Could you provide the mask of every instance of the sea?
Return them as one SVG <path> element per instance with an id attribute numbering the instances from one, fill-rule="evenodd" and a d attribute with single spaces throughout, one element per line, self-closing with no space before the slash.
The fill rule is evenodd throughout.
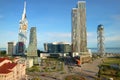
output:
<path id="1" fill-rule="evenodd" d="M 120 54 L 120 48 L 105 48 L 105 53 L 111 53 Z M 98 48 L 88 48 L 90 49 L 92 53 L 97 53 L 98 52 Z"/>
<path id="2" fill-rule="evenodd" d="M 5 48 L 0 48 L 0 51 L 5 51 L 7 49 Z"/>
<path id="3" fill-rule="evenodd" d="M 120 48 L 105 48 L 105 53 L 111 53 L 120 54 Z M 97 53 L 98 52 L 98 48 L 87 48 L 90 49 L 92 53 Z M 0 48 L 0 51 L 6 50 L 6 48 Z"/>

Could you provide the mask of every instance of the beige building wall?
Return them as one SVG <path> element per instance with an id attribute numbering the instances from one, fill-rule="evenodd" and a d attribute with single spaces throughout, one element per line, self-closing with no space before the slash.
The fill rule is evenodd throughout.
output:
<path id="1" fill-rule="evenodd" d="M 26 64 L 27 68 L 31 68 L 33 65 L 33 58 L 28 57 L 30 58 L 27 59 L 27 63 Z"/>
<path id="2" fill-rule="evenodd" d="M 17 65 L 16 65 L 11 69 L 7 69 L 10 71 L 12 72 L 3 73 L 0 73 L 0 80 L 23 80 L 24 79 L 25 80 L 26 72 L 26 65 L 23 63 L 17 63 Z M 4 61 L 1 62 L 3 63 L 0 63 L 1 66 L 0 67 L 6 63 L 10 62 L 12 61 L 8 60 L 4 60 Z M 11 64 L 12 64 L 13 63 L 11 63 Z"/>

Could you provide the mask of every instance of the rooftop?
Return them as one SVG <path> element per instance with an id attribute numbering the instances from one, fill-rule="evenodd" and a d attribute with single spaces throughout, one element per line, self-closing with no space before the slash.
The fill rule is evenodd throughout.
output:
<path id="1" fill-rule="evenodd" d="M 4 61 L 5 60 L 10 60 L 10 59 L 6 57 L 7 58 L 0 58 L 0 62 Z"/>
<path id="2" fill-rule="evenodd" d="M 0 75 L 1 73 L 4 74 L 11 72 L 11 68 L 12 69 L 18 64 L 16 63 L 9 63 L 11 62 L 3 64 L 0 68 Z"/>
<path id="3" fill-rule="evenodd" d="M 71 44 L 68 42 L 52 42 L 54 43 L 49 43 L 47 44 L 52 44 L 56 45 L 61 44 Z"/>
<path id="4" fill-rule="evenodd" d="M 78 1 L 78 3 L 86 3 L 86 1 Z"/>

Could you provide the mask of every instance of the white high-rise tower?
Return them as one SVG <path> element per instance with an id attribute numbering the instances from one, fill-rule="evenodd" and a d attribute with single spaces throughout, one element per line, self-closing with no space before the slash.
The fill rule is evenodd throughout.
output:
<path id="1" fill-rule="evenodd" d="M 79 1 L 77 7 L 78 8 L 73 8 L 72 11 L 72 49 L 73 55 L 75 53 L 82 54 L 86 54 L 87 51 L 88 53 L 87 46 L 87 38 L 86 23 L 86 2 L 84 1 Z"/>
<path id="2" fill-rule="evenodd" d="M 75 56 L 79 56 L 80 58 L 81 63 L 88 62 L 91 60 L 91 53 L 89 49 L 88 51 L 87 44 L 87 36 L 86 21 L 86 1 L 78 1 L 77 7 L 72 9 L 72 56 L 74 57 Z"/>
<path id="3" fill-rule="evenodd" d="M 24 2 L 24 8 L 22 16 L 22 19 L 20 21 L 20 26 L 19 30 L 18 39 L 19 42 L 23 42 L 24 44 L 25 45 L 26 45 L 27 39 L 27 32 L 28 22 L 26 18 L 26 2 Z"/>
<path id="4" fill-rule="evenodd" d="M 26 18 L 26 2 L 24 2 L 24 8 L 22 16 L 22 20 L 21 18 L 19 25 L 20 24 L 19 32 L 18 37 L 17 50 L 17 55 L 21 55 L 21 56 L 25 55 L 26 48 L 27 38 L 27 34 L 28 22 Z"/>

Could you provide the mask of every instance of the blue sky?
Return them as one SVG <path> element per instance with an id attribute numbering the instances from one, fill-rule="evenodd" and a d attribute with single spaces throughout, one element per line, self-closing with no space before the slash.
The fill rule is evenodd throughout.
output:
<path id="1" fill-rule="evenodd" d="M 26 0 L 27 4 L 27 9 L 28 29 L 28 38 L 29 36 L 30 27 L 34 27 L 33 26 L 37 27 L 37 34 L 38 48 L 41 49 L 43 48 L 43 43 L 48 42 L 53 42 L 58 41 L 56 42 L 62 41 L 67 42 L 71 42 L 71 10 L 76 7 L 77 3 L 80 0 Z M 105 46 L 108 47 L 119 47 L 120 43 L 120 31 L 119 33 L 120 27 L 120 0 L 86 0 L 86 13 L 87 23 L 86 21 L 87 28 L 87 32 L 88 36 L 87 37 L 88 43 L 88 47 L 97 47 L 97 27 L 99 24 L 103 24 L 105 33 L 104 32 L 105 38 Z M 0 0 L 0 48 L 8 47 L 7 46 L 7 42 L 12 41 L 13 41 L 17 42 L 18 40 L 19 22 L 22 16 L 24 3 L 24 0 Z"/>

